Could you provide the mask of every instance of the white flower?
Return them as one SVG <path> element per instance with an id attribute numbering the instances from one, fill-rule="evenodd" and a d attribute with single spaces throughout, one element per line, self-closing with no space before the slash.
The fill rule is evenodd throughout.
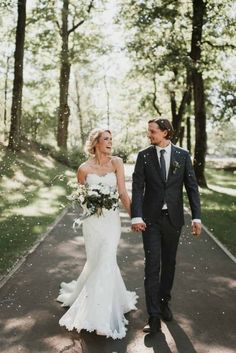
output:
<path id="1" fill-rule="evenodd" d="M 78 187 L 78 183 L 76 179 L 75 178 L 73 179 L 69 181 L 68 181 L 67 185 L 72 188 L 77 188 Z"/>
<path id="2" fill-rule="evenodd" d="M 72 205 L 76 205 L 78 203 L 83 210 L 82 219 L 86 218 L 93 215 L 97 215 L 98 217 L 102 215 L 104 209 L 111 210 L 115 210 L 118 206 L 118 202 L 119 196 L 117 191 L 110 187 L 101 183 L 97 185 L 82 185 L 80 184 L 76 186 L 76 188 L 68 198 L 72 203 Z M 78 218 L 75 223 L 75 227 L 81 225 Z"/>
<path id="3" fill-rule="evenodd" d="M 99 194 L 97 190 L 89 190 L 88 192 L 88 196 L 98 196 Z"/>
<path id="4" fill-rule="evenodd" d="M 110 192 L 110 188 L 107 186 L 103 186 L 101 189 L 102 194 L 107 195 L 108 195 L 112 192 Z"/>
<path id="5" fill-rule="evenodd" d="M 85 199 L 84 195 L 80 195 L 78 198 L 78 202 L 79 200 L 82 204 L 85 200 Z"/>

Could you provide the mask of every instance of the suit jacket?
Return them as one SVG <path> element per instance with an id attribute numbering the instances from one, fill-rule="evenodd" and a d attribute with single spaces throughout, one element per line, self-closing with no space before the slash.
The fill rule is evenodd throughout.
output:
<path id="1" fill-rule="evenodd" d="M 136 163 L 133 175 L 132 190 L 132 199 L 131 212 L 132 218 L 141 216 L 146 223 L 151 223 L 155 222 L 160 218 L 164 200 L 167 204 L 170 219 L 172 224 L 177 228 L 181 228 L 184 223 L 183 200 L 183 184 L 187 192 L 193 219 L 200 219 L 200 201 L 197 182 L 189 153 L 188 151 L 171 144 L 171 153 L 170 166 L 167 181 L 163 180 L 160 167 L 156 149 L 153 145 L 139 152 Z"/>

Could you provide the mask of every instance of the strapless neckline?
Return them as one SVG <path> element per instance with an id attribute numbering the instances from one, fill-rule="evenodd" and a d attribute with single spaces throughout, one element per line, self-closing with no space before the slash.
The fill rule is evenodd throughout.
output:
<path id="1" fill-rule="evenodd" d="M 117 180 L 116 173 L 112 171 L 105 174 L 101 175 L 94 173 L 88 173 L 86 177 L 86 184 L 91 185 L 95 185 L 99 184 L 106 185 L 110 187 L 115 188 L 117 184 Z"/>
<path id="2" fill-rule="evenodd" d="M 89 175 L 94 175 L 102 178 L 105 177 L 110 174 L 115 174 L 113 175 L 117 174 L 113 171 L 111 172 L 107 172 L 106 174 L 102 175 L 100 175 L 96 173 L 89 173 L 86 175 L 86 179 Z"/>

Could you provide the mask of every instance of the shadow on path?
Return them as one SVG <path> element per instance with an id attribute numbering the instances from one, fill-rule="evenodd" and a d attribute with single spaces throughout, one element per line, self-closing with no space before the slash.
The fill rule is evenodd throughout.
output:
<path id="1" fill-rule="evenodd" d="M 143 285 L 143 262 L 144 258 L 141 235 L 130 232 L 130 223 L 126 214 L 121 211 L 122 225 L 122 234 L 118 254 L 118 262 L 126 285 L 129 290 L 135 290 L 139 296 L 138 310 L 125 315 L 129 321 L 127 336 L 121 340 L 114 340 L 83 331 L 79 334 L 74 331 L 70 332 L 59 326 L 58 321 L 65 311 L 55 299 L 58 294 L 60 281 L 70 281 L 78 277 L 85 262 L 85 255 L 83 239 L 80 232 L 74 233 L 71 226 L 75 215 L 70 210 L 33 253 L 29 255 L 25 262 L 9 281 L 0 290 L 0 353 L 7 353 L 145 353 L 235 353 L 236 341 L 235 331 L 236 323 L 236 311 L 235 302 L 236 296 L 235 265 L 216 245 L 205 233 L 200 239 L 191 237 L 188 225 L 184 228 L 179 247 L 175 285 L 173 291 L 172 309 L 176 319 L 167 325 L 162 323 L 163 332 L 152 336 L 143 334 L 142 328 L 147 318 L 146 313 Z M 191 222 L 186 215 L 186 225 Z"/>

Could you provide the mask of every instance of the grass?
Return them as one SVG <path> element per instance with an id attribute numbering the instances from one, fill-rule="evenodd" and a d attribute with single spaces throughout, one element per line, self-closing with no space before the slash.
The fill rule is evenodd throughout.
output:
<path id="1" fill-rule="evenodd" d="M 67 204 L 66 195 L 69 191 L 67 185 L 68 180 L 75 177 L 75 173 L 64 165 L 57 162 L 51 157 L 41 154 L 35 149 L 26 149 L 21 152 L 16 154 L 9 152 L 3 147 L 0 146 L 0 158 L 1 162 L 0 167 L 0 277 L 6 274 L 19 258 L 25 254 L 30 249 L 40 236 L 63 210 Z M 231 172 L 227 172 L 211 169 L 207 169 L 206 173 L 209 189 L 201 189 L 202 217 L 202 221 L 225 246 L 236 256 L 236 239 L 235 235 L 236 227 L 236 175 Z"/>
<path id="2" fill-rule="evenodd" d="M 236 255 L 236 216 L 236 175 L 231 172 L 227 172 L 222 170 L 206 169 L 206 175 L 209 189 L 201 189 L 202 221 L 207 227 L 226 247 L 235 257 Z"/>
<path id="3" fill-rule="evenodd" d="M 75 176 L 75 173 L 56 161 L 50 157 L 42 154 L 35 150 L 22 150 L 22 152 L 16 153 L 8 152 L 2 145 L 0 148 L 0 158 L 1 162 L 0 173 L 0 270 L 0 276 L 5 275 L 20 257 L 22 257 L 32 246 L 42 233 L 46 231 L 48 227 L 62 211 L 67 204 L 66 195 L 68 191 L 67 183 L 68 179 Z"/>

